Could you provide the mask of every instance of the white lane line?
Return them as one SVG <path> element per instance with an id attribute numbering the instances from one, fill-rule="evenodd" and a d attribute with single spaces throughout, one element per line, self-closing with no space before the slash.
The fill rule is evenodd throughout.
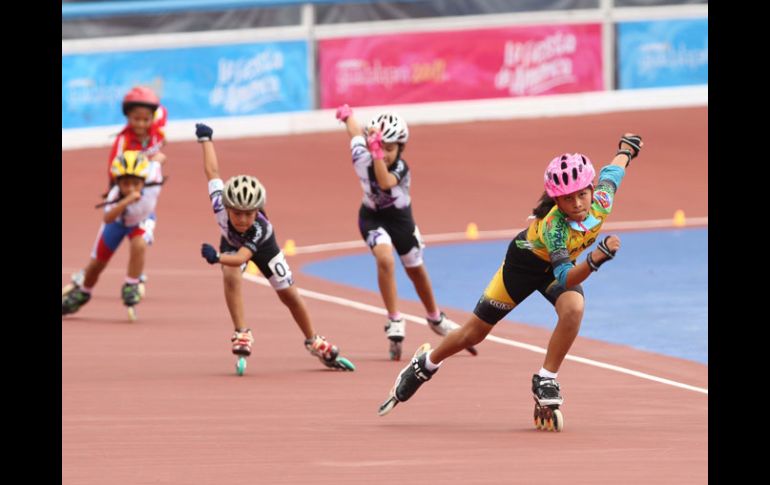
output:
<path id="1" fill-rule="evenodd" d="M 697 387 L 610 364 L 567 354 L 566 359 L 665 384 L 701 393 L 708 394 L 708 389 Z M 381 308 L 347 299 L 299 288 L 300 293 L 308 297 L 380 315 L 386 315 L 386 311 Z M 657 219 L 653 220 L 608 222 L 604 227 L 609 230 L 628 230 L 658 228 L 677 228 L 671 219 Z M 296 254 L 302 254 L 366 247 L 362 240 L 313 245 L 296 248 Z M 544 348 L 508 339 L 489 335 L 487 339 L 501 344 L 519 348 L 542 354 L 546 352 Z M 467 240 L 465 232 L 455 232 L 422 236 L 426 242 L 448 241 L 460 241 Z M 524 228 L 484 231 L 478 231 L 479 239 L 494 239 L 514 236 Z M 202 274 L 204 270 L 154 270 L 153 273 L 162 274 L 187 275 Z M 686 227 L 708 225 L 708 217 L 687 218 Z M 264 277 L 243 273 L 246 279 L 264 286 L 270 286 Z M 412 315 L 404 314 L 407 320 L 424 325 L 428 325 L 424 318 Z M 63 269 L 61 274 L 69 274 L 77 269 Z M 123 270 L 108 270 L 104 272 L 119 272 Z"/>
<path id="2" fill-rule="evenodd" d="M 655 219 L 651 220 L 607 222 L 603 228 L 607 230 L 634 230 L 660 228 L 682 228 L 673 224 L 673 219 Z M 295 247 L 295 254 L 309 254 L 321 252 L 348 249 L 362 248 L 367 247 L 362 240 L 347 241 Z M 511 238 L 525 228 L 515 228 L 511 229 L 478 231 L 478 236 L 475 240 L 481 240 Z M 423 235 L 424 242 L 469 241 L 465 232 L 453 232 L 428 235 Z M 685 227 L 697 227 L 708 225 L 708 217 L 694 217 L 686 219 Z"/>
<path id="3" fill-rule="evenodd" d="M 663 378 L 637 371 L 594 360 L 567 354 L 566 359 L 652 381 L 708 395 L 708 389 L 698 387 Z M 299 292 L 302 296 L 347 307 L 385 316 L 387 312 L 382 308 L 344 298 L 299 288 Z M 502 344 L 523 349 L 542 354 L 546 354 L 546 349 L 537 346 L 499 337 L 488 335 L 485 339 Z M 257 276 L 244 272 L 244 278 L 257 284 L 270 287 L 269 282 L 262 276 Z M 428 325 L 424 318 L 409 314 L 401 313 L 406 320 L 423 325 Z"/>
<path id="4" fill-rule="evenodd" d="M 673 219 L 655 219 L 651 220 L 607 222 L 603 227 L 607 230 L 628 230 L 681 228 L 673 224 Z M 326 243 L 296 247 L 295 254 L 308 254 L 347 249 L 365 248 L 366 244 L 361 239 L 349 241 Z M 422 236 L 426 242 L 471 241 L 464 232 L 452 232 L 426 235 Z M 524 228 L 478 231 L 478 240 L 512 238 Z M 699 227 L 708 225 L 708 217 L 693 217 L 686 219 L 686 227 Z M 199 270 L 173 270 L 180 274 L 197 274 Z M 61 270 L 63 274 L 80 270 L 68 268 Z M 105 272 L 111 272 L 108 268 Z"/>

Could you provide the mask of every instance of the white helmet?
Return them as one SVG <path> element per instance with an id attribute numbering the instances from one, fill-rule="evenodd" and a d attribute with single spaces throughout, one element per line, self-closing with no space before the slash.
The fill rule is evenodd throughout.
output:
<path id="1" fill-rule="evenodd" d="M 382 135 L 382 143 L 405 143 L 408 141 L 409 133 L 406 122 L 395 113 L 383 113 L 371 119 L 367 126 L 367 133 L 372 129 L 378 129 Z"/>
<path id="2" fill-rule="evenodd" d="M 263 208 L 266 201 L 266 191 L 263 185 L 255 177 L 246 175 L 238 175 L 230 178 L 225 184 L 223 192 L 223 202 L 225 206 L 233 209 L 249 211 Z"/>

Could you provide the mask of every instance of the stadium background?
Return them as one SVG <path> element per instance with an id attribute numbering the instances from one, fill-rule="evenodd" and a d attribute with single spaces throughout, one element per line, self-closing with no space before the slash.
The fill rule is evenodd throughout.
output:
<path id="1" fill-rule="evenodd" d="M 158 242 L 148 253 L 149 293 L 136 324 L 127 324 L 116 292 L 126 264 L 120 250 L 83 311 L 62 321 L 62 483 L 98 483 L 108 469 L 114 483 L 219 483 L 248 476 L 261 483 L 425 481 L 508 483 L 570 477 L 569 483 L 703 483 L 707 476 L 707 169 L 707 3 L 660 2 L 548 2 L 219 2 L 214 11 L 211 2 L 160 2 L 63 2 L 62 14 L 62 283 L 85 262 L 99 222 L 93 206 L 102 190 L 106 147 L 122 122 L 118 105 L 124 91 L 137 82 L 155 87 L 170 110 L 168 184 L 159 204 Z M 403 113 L 413 130 L 407 159 L 413 167 L 415 216 L 429 242 L 427 258 L 440 303 L 462 322 L 488 279 L 482 266 L 501 257 L 505 241 L 524 220 L 536 197 L 543 164 L 555 152 L 581 150 L 603 165 L 611 156 L 619 133 L 639 131 L 648 145 L 623 184 L 612 220 L 624 232 L 625 256 L 587 284 L 589 307 L 582 332 L 564 368 L 566 431 L 560 435 L 537 434 L 532 427 L 527 378 L 541 363 L 535 347 L 544 347 L 552 322 L 536 308 L 500 325 L 478 359 L 457 358 L 427 392 L 383 420 L 373 413 L 401 366 L 384 360 L 379 295 L 364 281 L 375 273 L 354 227 L 360 191 L 347 162 L 346 137 L 333 117 L 333 101 L 345 94 L 364 117 L 387 105 Z M 282 246 L 291 238 L 298 250 L 289 258 L 318 328 L 337 342 L 360 369 L 350 376 L 322 371 L 305 354 L 289 316 L 268 287 L 247 284 L 247 313 L 264 348 L 243 379 L 234 378 L 226 339 L 230 329 L 217 272 L 201 262 L 196 248 L 217 237 L 207 206 L 198 146 L 192 140 L 195 120 L 212 124 L 224 174 L 254 173 L 269 187 L 269 211 Z M 423 325 L 410 325 L 407 347 L 436 339 Z M 537 84 L 556 69 L 594 62 L 583 72 Z M 400 281 L 405 312 L 420 316 L 420 308 Z M 456 71 L 453 60 L 486 59 Z M 478 86 L 459 86 L 457 72 L 477 81 Z M 534 467 L 544 454 L 560 466 Z M 465 55 L 470 30 L 478 55 Z M 468 239 L 468 223 L 478 226 L 479 240 Z M 479 85 L 490 78 L 502 82 L 496 87 Z M 119 11 L 166 7 L 166 11 Z"/>

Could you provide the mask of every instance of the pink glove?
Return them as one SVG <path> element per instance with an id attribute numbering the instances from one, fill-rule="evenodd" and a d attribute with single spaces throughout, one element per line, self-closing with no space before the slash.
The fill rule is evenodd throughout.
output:
<path id="1" fill-rule="evenodd" d="M 345 122 L 347 119 L 352 113 L 352 109 L 346 104 L 339 106 L 336 111 L 336 118 L 340 121 Z"/>
<path id="2" fill-rule="evenodd" d="M 367 137 L 367 142 L 368 148 L 374 160 L 375 159 L 383 159 L 382 140 L 382 134 L 378 131 L 371 134 Z"/>

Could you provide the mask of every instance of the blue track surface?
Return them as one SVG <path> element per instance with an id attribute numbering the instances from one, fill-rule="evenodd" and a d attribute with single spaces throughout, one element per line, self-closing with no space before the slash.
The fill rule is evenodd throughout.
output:
<path id="1" fill-rule="evenodd" d="M 708 229 L 679 229 L 672 230 L 621 233 L 622 248 L 616 260 L 606 264 L 583 284 L 586 296 L 586 312 L 579 335 L 708 364 Z M 504 257 L 509 241 L 493 241 L 431 246 L 426 249 L 425 258 L 437 300 L 442 305 L 472 311 L 476 302 Z M 378 292 L 374 259 L 369 253 L 335 258 L 305 265 L 302 269 L 309 274 L 341 283 Z M 553 329 L 556 319 L 554 309 L 539 293 L 535 293 L 510 313 L 506 319 Z M 398 264 L 397 281 L 400 298 L 420 301 L 402 268 Z"/>

